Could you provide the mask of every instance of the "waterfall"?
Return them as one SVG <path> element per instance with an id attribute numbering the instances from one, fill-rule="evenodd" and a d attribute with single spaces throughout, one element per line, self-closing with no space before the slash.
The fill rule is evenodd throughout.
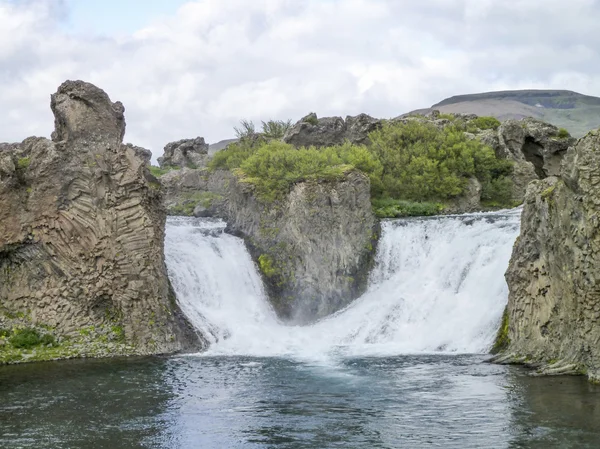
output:
<path id="1" fill-rule="evenodd" d="M 208 354 L 312 357 L 332 354 L 369 356 L 432 352 L 471 353 L 486 352 L 491 345 L 507 300 L 507 288 L 504 277 L 514 241 L 519 231 L 520 210 L 502 212 L 428 218 L 389 220 L 382 223 L 382 233 L 375 264 L 366 293 L 343 310 L 310 326 L 289 326 L 279 321 L 266 298 L 259 274 L 241 239 L 224 233 L 225 223 L 218 220 L 176 217 L 168 219 L 165 248 L 168 270 L 182 310 L 211 343 Z"/>

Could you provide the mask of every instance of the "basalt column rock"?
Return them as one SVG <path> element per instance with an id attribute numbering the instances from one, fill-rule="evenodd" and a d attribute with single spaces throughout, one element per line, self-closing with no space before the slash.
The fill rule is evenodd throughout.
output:
<path id="1" fill-rule="evenodd" d="M 137 147 L 122 144 L 125 130 L 124 107 L 120 102 L 112 103 L 105 92 L 93 85 L 80 81 L 65 81 L 51 98 L 51 107 L 55 117 L 55 129 L 51 140 L 32 137 L 19 144 L 0 145 L 0 304 L 3 311 L 28 315 L 34 323 L 54 327 L 58 335 L 75 335 L 84 327 L 115 326 L 122 330 L 124 340 L 135 354 L 165 353 L 200 347 L 200 340 L 178 309 L 167 275 L 163 251 L 165 215 L 158 181 L 149 173 L 143 153 Z"/>
<path id="2" fill-rule="evenodd" d="M 537 367 L 540 374 L 561 374 L 584 373 L 592 380 L 600 380 L 600 143 L 600 131 L 593 131 L 579 141 L 576 146 L 569 150 L 563 162 L 560 176 L 532 182 L 528 187 L 522 216 L 521 233 L 515 245 L 506 277 L 509 288 L 509 299 L 506 321 L 501 337 L 506 346 L 498 361 L 527 363 Z"/>

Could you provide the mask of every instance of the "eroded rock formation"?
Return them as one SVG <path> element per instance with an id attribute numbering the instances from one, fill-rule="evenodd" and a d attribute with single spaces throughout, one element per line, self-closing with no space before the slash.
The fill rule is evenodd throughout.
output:
<path id="1" fill-rule="evenodd" d="M 533 180 L 559 175 L 561 161 L 569 147 L 575 144 L 576 139 L 561 134 L 558 128 L 550 124 L 531 118 L 520 120 L 507 120 L 496 130 L 487 130 L 480 133 L 477 137 L 494 149 L 498 157 L 514 161 L 514 172 L 513 176 L 514 188 L 514 198 L 519 201 L 523 199 L 528 184 Z"/>
<path id="2" fill-rule="evenodd" d="M 199 339 L 179 311 L 167 277 L 163 251 L 165 215 L 159 183 L 147 170 L 144 152 L 135 146 L 122 144 L 125 129 L 124 108 L 120 102 L 113 103 L 104 91 L 83 81 L 66 81 L 51 98 L 51 107 L 55 117 L 55 130 L 51 139 L 31 137 L 21 143 L 0 146 L 0 304 L 3 312 L 30 317 L 32 323 L 51 326 L 59 336 L 77 335 L 82 328 L 110 326 L 118 330 L 132 354 L 166 353 L 199 346 Z"/>
<path id="3" fill-rule="evenodd" d="M 311 146 L 322 147 L 342 144 L 346 141 L 356 144 L 368 144 L 368 134 L 381 126 L 383 121 L 372 117 L 366 114 L 361 114 L 355 117 L 347 116 L 345 120 L 340 117 L 330 117 L 318 118 L 314 112 L 300 119 L 293 127 L 289 129 L 283 139 L 286 142 L 298 147 L 302 146 L 307 147 Z"/>
<path id="4" fill-rule="evenodd" d="M 167 144 L 165 147 L 163 156 L 158 158 L 158 162 L 161 168 L 168 167 L 180 167 L 199 168 L 204 166 L 208 158 L 209 146 L 201 136 L 193 139 L 185 139 Z"/>
<path id="5" fill-rule="evenodd" d="M 600 236 L 600 131 L 593 131 L 583 138 L 567 153 L 558 177 L 552 176 L 540 181 L 534 181 L 528 187 L 522 216 L 521 233 L 515 245 L 506 277 L 510 293 L 503 339 L 506 346 L 497 361 L 509 363 L 526 363 L 538 369 L 540 374 L 586 373 L 591 380 L 600 381 Z"/>
<path id="6" fill-rule="evenodd" d="M 347 305 L 364 291 L 374 254 L 374 249 L 378 235 L 378 225 L 371 211 L 370 198 L 370 184 L 368 178 L 360 172 L 349 172 L 342 181 L 328 182 L 302 182 L 295 184 L 285 199 L 274 204 L 263 204 L 258 200 L 249 186 L 239 182 L 228 172 L 218 172 L 213 175 L 222 178 L 224 200 L 216 203 L 217 214 L 227 220 L 230 232 L 242 236 L 263 274 L 273 305 L 281 317 L 299 323 L 311 322 L 335 312 Z"/>

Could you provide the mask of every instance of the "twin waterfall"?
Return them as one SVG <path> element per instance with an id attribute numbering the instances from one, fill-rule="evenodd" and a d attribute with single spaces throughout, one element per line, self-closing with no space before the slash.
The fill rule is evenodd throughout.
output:
<path id="1" fill-rule="evenodd" d="M 371 274 L 367 292 L 345 309 L 310 326 L 289 326 L 279 321 L 266 298 L 260 276 L 241 239 L 224 233 L 225 223 L 217 220 L 176 217 L 168 219 L 165 248 L 168 271 L 181 307 L 190 320 L 210 341 L 209 355 L 285 356 L 307 358 L 337 356 L 383 356 L 420 353 L 484 353 L 491 347 L 507 300 L 507 288 L 504 275 L 519 228 L 520 210 L 494 213 L 384 221 L 374 270 Z"/>

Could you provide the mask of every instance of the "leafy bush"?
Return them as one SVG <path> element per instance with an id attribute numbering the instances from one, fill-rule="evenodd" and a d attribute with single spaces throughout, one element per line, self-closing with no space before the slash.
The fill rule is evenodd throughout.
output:
<path id="1" fill-rule="evenodd" d="M 569 138 L 571 137 L 570 133 L 564 128 L 560 128 L 557 136 L 562 139 Z"/>
<path id="2" fill-rule="evenodd" d="M 272 139 L 279 139 L 283 138 L 288 129 L 292 126 L 291 120 L 284 121 L 280 120 L 270 120 L 266 122 L 262 121 L 262 132 L 267 138 Z"/>
<path id="3" fill-rule="evenodd" d="M 496 130 L 500 127 L 501 123 L 499 120 L 494 117 L 488 116 L 482 116 L 470 121 L 470 125 L 472 125 L 478 129 L 483 130 L 492 129 Z"/>
<path id="4" fill-rule="evenodd" d="M 452 114 L 446 113 L 442 113 L 437 117 L 440 119 L 445 119 L 450 121 L 454 121 L 456 118 L 456 116 Z"/>
<path id="5" fill-rule="evenodd" d="M 16 331 L 9 339 L 10 344 L 15 348 L 20 349 L 29 349 L 39 345 L 54 345 L 55 341 L 54 337 L 48 334 L 41 335 L 37 330 L 29 328 L 24 328 Z"/>
<path id="6" fill-rule="evenodd" d="M 235 134 L 238 139 L 243 139 L 251 136 L 256 134 L 255 126 L 253 122 L 245 119 L 240 121 L 240 127 L 234 127 Z"/>
<path id="7" fill-rule="evenodd" d="M 430 122 L 411 120 L 405 123 L 387 123 L 369 135 L 372 146 L 353 145 L 349 143 L 325 148 L 296 148 L 280 141 L 261 139 L 244 139 L 215 154 L 208 167 L 212 170 L 220 168 L 234 171 L 240 181 L 253 185 L 259 198 L 269 203 L 286 194 L 294 183 L 307 180 L 332 180 L 339 179 L 352 169 L 357 169 L 368 175 L 371 181 L 371 194 L 375 212 L 381 217 L 388 217 L 437 214 L 442 210 L 440 204 L 451 200 L 464 193 L 469 178 L 475 177 L 482 183 L 482 199 L 497 206 L 509 206 L 512 195 L 512 162 L 497 159 L 493 150 L 476 139 L 469 139 L 464 132 L 465 123 L 459 120 L 441 130 Z M 483 126 L 492 126 L 492 120 L 486 120 Z"/>
<path id="8" fill-rule="evenodd" d="M 431 123 L 416 121 L 409 121 L 405 123 L 388 123 L 370 134 L 372 145 L 371 150 L 383 167 L 381 178 L 372 185 L 374 197 L 384 197 L 414 201 L 445 201 L 462 194 L 470 177 L 476 177 L 483 183 L 488 183 L 512 170 L 512 165 L 507 161 L 497 159 L 492 149 L 475 139 L 468 139 L 460 127 L 448 126 L 441 130 Z"/>

